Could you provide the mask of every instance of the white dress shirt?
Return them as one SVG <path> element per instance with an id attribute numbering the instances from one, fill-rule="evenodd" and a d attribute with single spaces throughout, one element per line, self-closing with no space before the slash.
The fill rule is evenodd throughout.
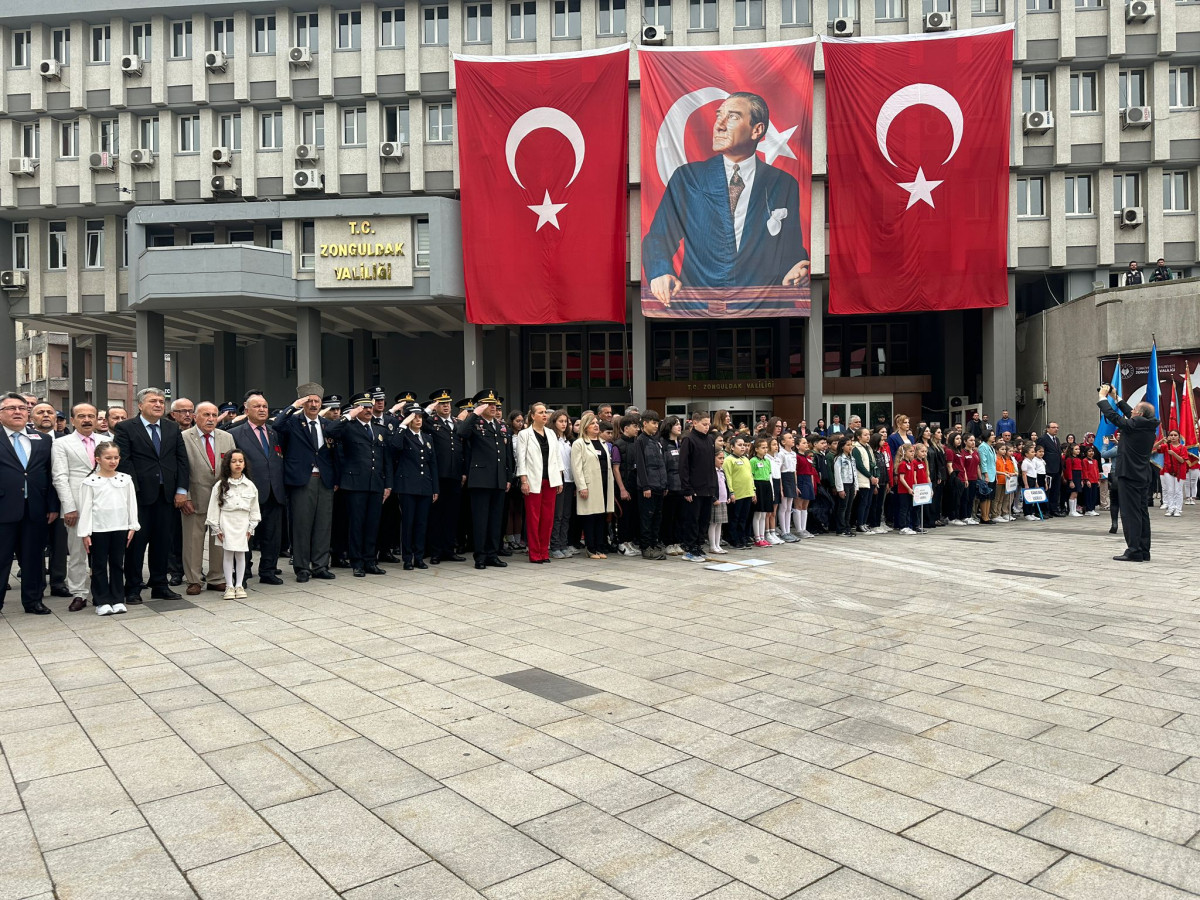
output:
<path id="1" fill-rule="evenodd" d="M 756 169 L 756 157 L 752 156 L 737 163 L 730 161 L 727 157 L 723 157 L 725 172 L 725 182 L 728 189 L 735 168 L 739 169 L 744 187 L 734 210 L 735 247 L 740 253 L 743 231 Z"/>
<path id="2" fill-rule="evenodd" d="M 23 431 L 18 432 L 11 430 L 4 426 L 6 437 L 12 447 L 14 434 L 21 445 L 27 462 L 31 456 L 31 451 L 32 447 L 29 435 Z"/>
<path id="3" fill-rule="evenodd" d="M 81 486 L 77 532 L 80 538 L 87 537 L 95 533 L 118 531 L 139 530 L 136 493 L 131 477 L 123 472 L 110 477 L 94 474 L 84 479 Z"/>
<path id="4" fill-rule="evenodd" d="M 315 424 L 317 438 L 316 445 L 318 450 L 324 441 L 323 430 L 321 424 L 321 418 L 319 415 L 313 419 L 308 419 L 307 414 L 303 414 L 304 428 L 306 437 L 311 436 L 310 426 Z M 315 464 L 312 468 L 312 474 L 319 474 L 320 470 Z"/>

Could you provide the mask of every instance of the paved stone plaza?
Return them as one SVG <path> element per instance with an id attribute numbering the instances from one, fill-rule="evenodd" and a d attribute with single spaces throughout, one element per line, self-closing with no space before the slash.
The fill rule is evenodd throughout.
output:
<path id="1" fill-rule="evenodd" d="M 1197 512 L 1190 507 L 1179 520 L 1154 515 L 1154 562 L 1140 566 L 1109 561 L 1124 544 L 1107 534 L 1108 517 L 939 530 L 925 537 L 825 538 L 756 552 L 771 564 L 723 574 L 681 561 L 573 560 L 535 568 L 519 560 L 483 575 L 465 563 L 392 576 L 251 590 L 249 600 L 149 603 L 119 618 L 67 613 L 60 599 L 51 618 L 23 615 L 12 591 L 0 627 L 0 899 L 411 900 L 600 900 L 966 898 L 973 900 L 1156 900 L 1200 895 L 1200 588 L 1196 581 Z"/>

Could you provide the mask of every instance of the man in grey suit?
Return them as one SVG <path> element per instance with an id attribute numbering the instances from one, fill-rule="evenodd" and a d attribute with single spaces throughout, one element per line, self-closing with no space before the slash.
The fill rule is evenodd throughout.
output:
<path id="1" fill-rule="evenodd" d="M 251 546 L 259 550 L 258 570 L 260 583 L 279 586 L 284 583 L 277 573 L 283 517 L 287 499 L 283 476 L 284 459 L 277 432 L 268 422 L 269 414 L 269 403 L 260 391 L 250 390 L 244 400 L 245 421 L 230 432 L 238 448 L 245 452 L 248 463 L 248 476 L 258 489 L 261 521 L 255 530 Z M 251 575 L 247 566 L 247 579 Z"/>
<path id="2" fill-rule="evenodd" d="M 89 588 L 89 567 L 88 554 L 76 529 L 79 517 L 78 507 L 82 481 L 94 471 L 95 461 L 97 409 L 88 403 L 80 403 L 71 408 L 71 420 L 75 430 L 56 439 L 51 447 L 53 484 L 58 495 L 62 513 L 61 520 L 64 524 L 66 541 L 65 585 L 73 598 L 68 611 L 75 612 L 85 609 Z"/>
<path id="3" fill-rule="evenodd" d="M 182 564 L 187 585 L 186 593 L 194 597 L 203 591 L 203 552 L 208 535 L 209 560 L 207 575 L 207 589 L 217 591 L 225 591 L 222 547 L 206 526 L 206 518 L 212 490 L 218 478 L 222 459 L 235 448 L 234 438 L 228 433 L 215 427 L 219 413 L 216 405 L 210 402 L 202 402 L 194 408 L 195 426 L 182 432 L 189 468 L 189 483 L 187 499 L 181 508 L 182 518 Z"/>

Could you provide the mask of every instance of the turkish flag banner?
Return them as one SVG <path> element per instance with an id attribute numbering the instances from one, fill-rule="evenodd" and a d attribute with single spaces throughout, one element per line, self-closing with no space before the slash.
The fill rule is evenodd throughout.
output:
<path id="1" fill-rule="evenodd" d="M 641 299 L 644 316 L 661 318 L 729 318 L 809 315 L 810 294 L 811 132 L 815 39 L 788 43 L 709 48 L 639 48 L 641 119 Z"/>
<path id="2" fill-rule="evenodd" d="M 588 321 L 625 321 L 627 204 L 628 44 L 609 50 L 558 55 L 511 57 L 455 57 L 462 226 L 467 320 L 476 324 L 530 325 Z"/>
<path id="3" fill-rule="evenodd" d="M 830 312 L 839 314 L 908 312 L 1006 306 L 1008 302 L 1007 264 L 1013 25 L 948 34 L 898 38 L 822 39 L 826 76 L 830 251 Z"/>

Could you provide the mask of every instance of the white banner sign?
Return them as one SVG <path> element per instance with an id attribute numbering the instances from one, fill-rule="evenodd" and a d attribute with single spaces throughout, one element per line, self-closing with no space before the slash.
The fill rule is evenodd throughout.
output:
<path id="1" fill-rule="evenodd" d="M 920 506 L 928 505 L 932 502 L 933 496 L 933 486 L 930 484 L 917 484 L 913 486 L 913 506 Z"/>

